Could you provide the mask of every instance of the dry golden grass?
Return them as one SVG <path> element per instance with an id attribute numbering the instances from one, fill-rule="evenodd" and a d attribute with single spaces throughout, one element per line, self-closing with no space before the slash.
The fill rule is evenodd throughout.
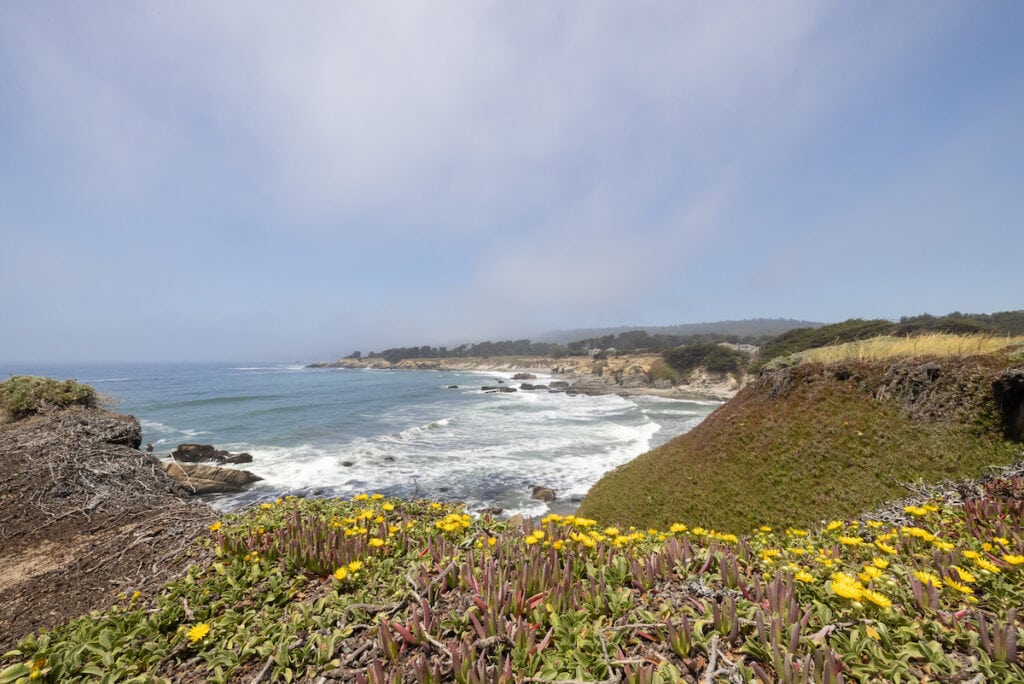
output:
<path id="1" fill-rule="evenodd" d="M 938 333 L 904 337 L 883 336 L 870 339 L 808 350 L 795 355 L 800 361 L 809 362 L 831 363 L 850 360 L 873 361 L 912 357 L 964 357 L 990 353 L 1009 347 L 1024 347 L 1024 337 L 992 336 L 983 334 L 961 335 Z"/>

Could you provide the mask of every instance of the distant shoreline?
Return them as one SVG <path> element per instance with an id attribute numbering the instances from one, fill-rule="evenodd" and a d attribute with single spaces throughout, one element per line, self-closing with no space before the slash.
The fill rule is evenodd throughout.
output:
<path id="1" fill-rule="evenodd" d="M 565 391 L 571 394 L 638 396 L 653 396 L 672 399 L 726 401 L 730 399 L 742 388 L 743 382 L 730 375 L 712 374 L 702 371 L 692 373 L 687 382 L 674 385 L 666 381 L 652 381 L 652 365 L 662 358 L 657 354 L 618 354 L 605 359 L 575 356 L 559 358 L 513 356 L 404 359 L 394 362 L 381 358 L 346 358 L 331 362 L 310 363 L 306 368 L 323 369 L 373 369 L 466 372 L 527 373 L 548 375 L 571 383 Z"/>

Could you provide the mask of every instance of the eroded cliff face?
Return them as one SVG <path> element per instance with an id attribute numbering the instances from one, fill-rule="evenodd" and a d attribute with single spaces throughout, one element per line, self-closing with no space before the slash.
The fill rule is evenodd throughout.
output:
<path id="1" fill-rule="evenodd" d="M 0 651 L 10 647 L 24 634 L 111 604 L 119 593 L 156 587 L 164 580 L 181 573 L 195 559 L 183 553 L 216 517 L 215 512 L 203 503 L 188 501 L 186 491 L 165 474 L 158 460 L 139 451 L 141 428 L 133 417 L 95 409 L 74 408 L 25 419 L 0 426 L 0 590 Z"/>

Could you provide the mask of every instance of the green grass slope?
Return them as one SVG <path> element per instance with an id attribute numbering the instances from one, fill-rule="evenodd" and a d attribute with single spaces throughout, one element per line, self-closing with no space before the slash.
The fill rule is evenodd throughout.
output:
<path id="1" fill-rule="evenodd" d="M 964 358 L 899 360 L 871 363 L 849 362 L 833 365 L 805 364 L 764 374 L 693 430 L 609 473 L 591 489 L 577 513 L 610 524 L 662 527 L 677 522 L 708 525 L 723 531 L 745 532 L 761 524 L 776 526 L 807 525 L 829 518 L 843 518 L 907 494 L 903 483 L 978 476 L 989 465 L 1010 463 L 1021 455 L 1024 446 L 1006 437 L 1003 409 L 994 396 L 993 383 L 1020 364 L 1005 353 Z"/>

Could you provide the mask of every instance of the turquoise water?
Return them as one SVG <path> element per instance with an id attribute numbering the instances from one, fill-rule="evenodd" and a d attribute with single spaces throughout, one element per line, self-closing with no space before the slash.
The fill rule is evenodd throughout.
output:
<path id="1" fill-rule="evenodd" d="M 0 373 L 73 378 L 91 385 L 110 399 L 110 408 L 137 416 L 143 428 L 143 443 L 153 443 L 156 455 L 164 457 L 181 442 L 208 443 L 233 452 L 247 451 L 255 456 L 253 463 L 242 466 L 265 479 L 241 494 L 209 497 L 210 504 L 225 510 L 285 494 L 349 496 L 367 490 L 403 497 L 421 496 L 465 501 L 470 511 L 489 505 L 529 515 L 569 511 L 603 473 L 693 427 L 718 406 L 718 402 L 695 402 L 648 397 L 580 396 L 543 392 L 485 393 L 479 388 L 500 379 L 516 387 L 509 373 L 310 369 L 297 364 L 222 363 L 218 364 L 34 365 L 0 364 Z M 532 485 L 550 486 L 559 496 L 550 506 L 530 499 Z"/>

